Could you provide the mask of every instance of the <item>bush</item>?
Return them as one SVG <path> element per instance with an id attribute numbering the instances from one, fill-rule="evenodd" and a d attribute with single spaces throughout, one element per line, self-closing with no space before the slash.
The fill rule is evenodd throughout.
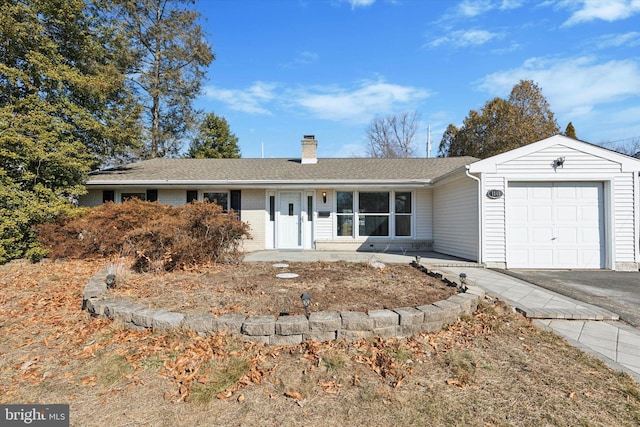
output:
<path id="1" fill-rule="evenodd" d="M 150 271 L 184 269 L 215 262 L 237 262 L 241 253 L 239 249 L 242 239 L 249 238 L 248 226 L 232 214 L 225 214 L 217 204 L 197 202 L 177 207 L 136 200 L 131 200 L 121 204 L 108 203 L 92 209 L 88 215 L 78 219 L 63 218 L 55 224 L 49 224 L 38 227 L 39 241 L 51 250 L 51 257 L 83 258 L 116 255 L 134 258 L 133 268 L 137 271 Z"/>
<path id="2" fill-rule="evenodd" d="M 75 210 L 72 205 L 49 189 L 37 185 L 33 191 L 26 191 L 12 181 L 1 168 L 0 171 L 0 265 L 15 259 L 26 258 L 37 261 L 46 255 L 47 251 L 38 244 L 33 227 L 38 224 L 54 220 L 62 215 L 71 215 Z"/>

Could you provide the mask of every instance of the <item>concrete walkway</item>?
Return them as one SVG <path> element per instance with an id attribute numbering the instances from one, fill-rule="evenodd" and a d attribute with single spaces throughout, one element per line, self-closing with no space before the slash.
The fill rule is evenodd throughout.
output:
<path id="1" fill-rule="evenodd" d="M 611 367 L 628 373 L 640 382 L 640 330 L 619 321 L 619 316 L 607 310 L 569 298 L 513 277 L 494 271 L 481 268 L 447 267 L 435 269 L 456 277 L 463 273 L 467 275 L 467 283 L 481 287 L 488 294 L 503 300 L 527 317 L 532 318 L 534 323 L 540 327 L 552 331 L 566 339 L 569 343 L 601 359 Z"/>
<path id="2" fill-rule="evenodd" d="M 333 262 L 337 261 L 358 262 L 367 262 L 376 261 L 386 263 L 409 263 L 415 260 L 418 255 L 422 264 L 437 267 L 478 267 L 477 263 L 464 260 L 454 257 L 433 252 L 411 252 L 407 251 L 402 253 L 386 252 L 325 251 L 303 250 L 263 250 L 251 252 L 245 254 L 243 260 L 249 262 L 279 262 L 283 261 L 292 262 L 313 262 L 318 261 Z"/>

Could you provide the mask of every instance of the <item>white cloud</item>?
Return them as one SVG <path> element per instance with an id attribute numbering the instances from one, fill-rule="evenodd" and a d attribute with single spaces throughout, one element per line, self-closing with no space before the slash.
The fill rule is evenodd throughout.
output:
<path id="1" fill-rule="evenodd" d="M 566 8 L 571 10 L 572 14 L 569 18 L 563 25 L 570 26 L 595 20 L 602 20 L 611 22 L 628 18 L 640 12 L 640 0 L 561 0 L 555 4 L 561 8 Z"/>
<path id="2" fill-rule="evenodd" d="M 351 5 L 352 9 L 354 9 L 358 7 L 366 7 L 371 6 L 374 2 L 375 4 L 375 0 L 342 0 L 345 1 Z"/>
<path id="3" fill-rule="evenodd" d="M 614 34 L 604 35 L 599 38 L 596 43 L 598 48 L 603 49 L 613 47 L 619 47 L 623 46 L 634 47 L 640 45 L 640 32 L 629 32 L 622 34 Z"/>
<path id="4" fill-rule="evenodd" d="M 303 51 L 298 54 L 293 60 L 285 64 L 284 63 L 284 67 L 293 68 L 301 66 L 308 65 L 316 63 L 319 59 L 319 55 L 317 53 L 308 51 Z"/>
<path id="5" fill-rule="evenodd" d="M 520 7 L 524 4 L 525 0 L 503 0 L 499 8 L 499 9 L 504 10 L 508 10 L 515 9 Z"/>
<path id="6" fill-rule="evenodd" d="M 455 47 L 460 47 L 477 46 L 485 44 L 493 39 L 502 37 L 498 33 L 494 33 L 484 30 L 457 30 L 449 33 L 449 34 L 431 41 L 426 45 L 429 47 L 438 47 L 442 45 L 451 45 Z"/>
<path id="7" fill-rule="evenodd" d="M 494 8 L 494 6 L 490 0 L 463 0 L 458 6 L 459 11 L 463 16 L 472 17 L 485 13 L 490 10 Z"/>
<path id="8" fill-rule="evenodd" d="M 532 80 L 537 83 L 550 104 L 552 111 L 563 113 L 571 117 L 578 117 L 590 113 L 598 105 L 640 96 L 640 64 L 632 60 L 614 60 L 598 64 L 593 57 L 580 57 L 578 58 L 559 60 L 555 58 L 531 58 L 518 68 L 490 74 L 480 81 L 478 88 L 495 96 L 507 96 L 515 84 L 522 80 Z"/>
<path id="9" fill-rule="evenodd" d="M 282 108 L 298 112 L 303 111 L 316 118 L 333 121 L 359 123 L 366 123 L 377 115 L 388 114 L 409 108 L 431 95 L 429 91 L 421 88 L 400 85 L 386 82 L 383 79 L 360 81 L 352 87 L 320 86 L 298 88 L 288 87 L 279 83 L 257 82 L 245 89 L 227 89 L 209 86 L 204 89 L 204 97 L 227 104 L 229 108 L 251 114 L 271 115 L 273 110 Z"/>
<path id="10" fill-rule="evenodd" d="M 405 109 L 431 95 L 424 89 L 388 83 L 382 80 L 368 81 L 360 82 L 355 88 L 327 87 L 321 87 L 301 89 L 291 94 L 290 100 L 316 117 L 327 120 L 366 123 L 377 115 L 388 114 L 401 109 Z"/>
<path id="11" fill-rule="evenodd" d="M 258 81 L 248 88 L 242 89 L 226 89 L 213 86 L 204 87 L 203 94 L 205 98 L 219 101 L 228 104 L 231 109 L 254 114 L 270 115 L 272 113 L 264 106 L 276 98 L 276 84 L 263 82 Z"/>
<path id="12" fill-rule="evenodd" d="M 474 17 L 495 9 L 504 10 L 509 10 L 521 7 L 525 0 L 504 0 L 500 1 L 490 0 L 465 0 L 458 4 L 458 11 L 462 16 L 469 17 Z"/>

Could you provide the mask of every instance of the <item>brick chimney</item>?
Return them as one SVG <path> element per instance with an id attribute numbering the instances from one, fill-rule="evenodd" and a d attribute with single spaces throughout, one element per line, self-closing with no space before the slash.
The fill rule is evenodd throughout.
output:
<path id="1" fill-rule="evenodd" d="M 301 142 L 302 144 L 302 153 L 301 164 L 314 164 L 318 162 L 317 155 L 317 141 L 314 135 L 304 135 L 304 136 Z"/>

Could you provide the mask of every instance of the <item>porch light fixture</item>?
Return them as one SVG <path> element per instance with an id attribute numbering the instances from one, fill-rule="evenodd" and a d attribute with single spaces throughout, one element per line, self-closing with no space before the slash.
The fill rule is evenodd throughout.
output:
<path id="1" fill-rule="evenodd" d="M 327 201 L 327 192 L 325 191 L 322 192 L 322 197 L 323 203 L 326 203 Z"/>
<path id="2" fill-rule="evenodd" d="M 421 260 L 421 258 L 418 254 L 417 256 L 416 254 L 415 259 L 416 264 L 419 264 Z"/>
<path id="3" fill-rule="evenodd" d="M 559 167 L 563 167 L 564 161 L 565 163 L 565 159 L 564 157 L 560 157 L 555 160 L 554 159 L 554 164 L 556 168 Z"/>
<path id="4" fill-rule="evenodd" d="M 309 309 L 311 298 L 311 294 L 307 292 L 304 292 L 300 297 L 305 310 L 305 314 L 308 320 L 309 316 Z"/>

